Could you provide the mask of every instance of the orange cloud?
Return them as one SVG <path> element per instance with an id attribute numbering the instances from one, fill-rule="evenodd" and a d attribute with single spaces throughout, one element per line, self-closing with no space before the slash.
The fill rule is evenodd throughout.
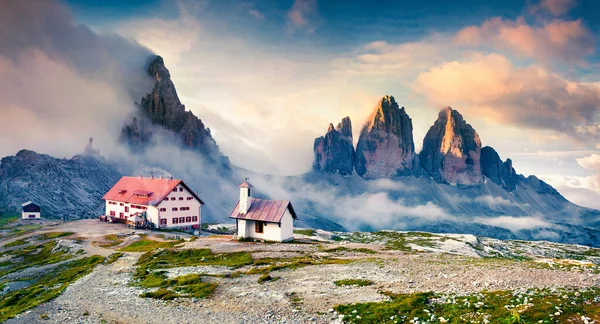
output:
<path id="1" fill-rule="evenodd" d="M 296 28 L 304 28 L 310 33 L 314 32 L 315 27 L 313 23 L 312 19 L 316 13 L 317 9 L 317 0 L 295 0 L 287 16 L 292 26 Z"/>
<path id="2" fill-rule="evenodd" d="M 534 13 L 534 14 L 542 12 L 546 12 L 551 14 L 555 16 L 559 16 L 565 14 L 571 10 L 576 4 L 577 0 L 541 0 L 539 4 L 530 7 L 530 12 Z"/>
<path id="3" fill-rule="evenodd" d="M 574 138 L 595 144 L 600 135 L 593 130 L 598 128 L 597 116 L 600 112 L 600 91 L 597 87 L 567 80 L 538 66 L 516 67 L 504 56 L 497 54 L 475 55 L 472 60 L 463 62 L 453 61 L 432 68 L 425 72 L 419 74 L 413 87 L 415 91 L 426 96 L 429 100 L 438 105 L 452 105 L 469 115 L 476 115 L 496 123 L 521 126 L 531 129 L 541 129 L 557 131 L 569 135 Z"/>
<path id="4" fill-rule="evenodd" d="M 595 172 L 600 172 L 600 154 L 592 154 L 592 155 L 581 158 L 577 158 L 576 160 L 579 165 L 588 170 L 597 171 Z M 600 179 L 600 174 L 598 177 L 599 181 Z M 600 183 L 600 181 L 597 182 Z"/>
<path id="5" fill-rule="evenodd" d="M 498 48 L 510 50 L 518 54 L 541 60 L 559 59 L 565 61 L 583 63 L 583 58 L 594 53 L 594 38 L 592 34 L 583 24 L 581 20 L 566 21 L 562 20 L 554 20 L 546 23 L 540 27 L 529 26 L 522 17 L 514 21 L 493 18 L 486 21 L 480 26 L 470 26 L 463 29 L 456 34 L 454 41 L 457 45 L 476 46 L 490 45 Z"/>

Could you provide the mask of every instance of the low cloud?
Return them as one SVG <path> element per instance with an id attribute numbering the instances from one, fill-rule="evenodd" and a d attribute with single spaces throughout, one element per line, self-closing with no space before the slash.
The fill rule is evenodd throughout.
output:
<path id="1" fill-rule="evenodd" d="M 401 200 L 393 200 L 385 193 L 378 193 L 372 194 L 367 193 L 357 196 L 345 196 L 335 201 L 333 210 L 338 222 L 351 230 L 359 229 L 359 225 L 366 225 L 378 228 L 386 228 L 397 229 L 403 225 L 403 219 L 410 218 L 415 218 L 428 222 L 448 218 L 446 212 L 434 203 L 428 202 L 424 205 L 410 206 L 405 205 Z"/>
<path id="2" fill-rule="evenodd" d="M 550 184 L 570 201 L 578 205 L 598 209 L 600 210 L 600 174 L 598 174 L 587 176 L 566 176 L 557 174 L 555 175 L 546 175 L 540 176 L 540 178 Z"/>
<path id="3" fill-rule="evenodd" d="M 432 68 L 418 75 L 413 90 L 423 95 L 436 105 L 452 105 L 467 116 L 477 116 L 492 123 L 524 127 L 532 129 L 549 130 L 567 134 L 574 139 L 595 145 L 600 137 L 582 126 L 596 127 L 599 123 L 598 116 L 600 109 L 600 90 L 596 87 L 568 80 L 539 66 L 515 67 L 508 58 L 498 54 L 481 55 L 476 53 L 470 61 L 452 61 Z"/>
<path id="4" fill-rule="evenodd" d="M 311 207 L 307 210 L 307 214 L 315 213 L 339 224 L 351 231 L 360 230 L 365 228 L 384 229 L 403 229 L 405 222 L 418 223 L 430 223 L 437 220 L 450 220 L 455 218 L 440 207 L 431 202 L 418 205 L 407 204 L 401 199 L 392 199 L 387 192 L 366 192 L 350 196 L 347 191 L 340 191 L 340 187 L 328 186 L 306 182 L 299 177 L 294 178 L 272 177 L 253 175 L 250 180 L 256 188 L 260 188 L 273 199 L 285 199 L 298 203 L 307 204 Z M 375 187 L 392 187 L 385 181 Z"/>
<path id="5" fill-rule="evenodd" d="M 588 170 L 594 171 L 600 173 L 600 154 L 592 154 L 592 155 L 581 158 L 577 158 L 576 160 L 579 165 Z"/>
<path id="6" fill-rule="evenodd" d="M 529 230 L 541 228 L 549 228 L 553 225 L 541 219 L 533 217 L 524 217 L 502 216 L 498 217 L 491 218 L 481 217 L 475 218 L 474 221 L 481 224 L 500 227 L 505 228 L 514 232 L 522 230 Z"/>
<path id="7" fill-rule="evenodd" d="M 510 201 L 504 198 L 495 196 L 487 195 L 483 195 L 485 196 L 480 196 L 476 198 L 475 197 L 475 201 L 486 205 L 491 208 L 495 208 L 501 206 L 509 206 L 514 204 Z"/>
<path id="8" fill-rule="evenodd" d="M 3 117 L 0 125 L 5 135 L 0 138 L 0 156 L 12 154 L 21 149 L 26 148 L 63 157 L 82 152 L 89 136 L 95 137 L 95 144 L 105 153 L 111 153 L 122 123 L 133 110 L 133 102 L 153 86 L 145 71 L 145 65 L 151 54 L 149 50 L 138 44 L 114 34 L 100 35 L 84 26 L 76 25 L 68 9 L 56 1 L 8 0 L 3 2 L 0 12 L 0 51 L 0 95 L 0 113 Z"/>
<path id="9" fill-rule="evenodd" d="M 367 182 L 370 188 L 375 191 L 379 190 L 388 191 L 411 191 L 416 189 L 405 184 L 400 181 L 396 181 L 389 179 L 377 179 Z"/>
<path id="10" fill-rule="evenodd" d="M 594 53 L 595 45 L 594 35 L 585 27 L 582 20 L 567 21 L 563 20 L 554 20 L 544 23 L 540 26 L 531 26 L 522 17 L 514 21 L 497 18 L 489 19 L 480 26 L 469 26 L 459 31 L 454 38 L 455 44 L 466 46 L 490 46 L 500 49 L 508 49 L 518 55 L 524 56 L 545 61 L 556 59 L 567 62 L 583 63 L 584 58 Z"/>

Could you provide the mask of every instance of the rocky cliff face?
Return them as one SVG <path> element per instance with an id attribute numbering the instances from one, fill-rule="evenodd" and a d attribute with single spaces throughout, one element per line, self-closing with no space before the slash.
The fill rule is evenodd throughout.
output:
<path id="1" fill-rule="evenodd" d="M 480 162 L 483 175 L 506 190 L 510 192 L 516 189 L 519 178 L 512 165 L 512 160 L 508 159 L 503 163 L 497 152 L 492 147 L 486 146 L 481 149 L 481 157 Z"/>
<path id="2" fill-rule="evenodd" d="M 412 129 L 412 121 L 405 111 L 404 107 L 400 108 L 392 96 L 385 96 L 380 101 L 363 127 L 358 142 L 356 150 L 356 173 L 366 179 L 389 178 L 412 175 L 419 170 L 414 148 Z"/>
<path id="3" fill-rule="evenodd" d="M 131 123 L 123 127 L 120 138 L 122 142 L 126 142 L 133 151 L 143 150 L 147 145 L 151 144 L 158 129 L 165 130 L 173 136 L 185 147 L 199 152 L 213 160 L 221 160 L 225 159 L 221 153 L 208 128 L 190 111 L 186 111 L 184 105 L 180 102 L 169 72 L 160 56 L 156 56 L 150 64 L 147 72 L 155 81 L 152 92 L 143 97 L 138 105 L 138 111 Z"/>
<path id="4" fill-rule="evenodd" d="M 446 183 L 454 185 L 464 185 L 468 186 L 481 184 L 483 180 L 480 163 L 481 140 L 475 130 L 468 124 L 464 120 L 461 114 L 449 107 L 440 111 L 438 118 L 434 124 L 429 130 L 426 135 L 423 142 L 423 148 L 419 156 L 421 165 L 426 172 L 437 182 Z"/>
<path id="5" fill-rule="evenodd" d="M 5 212 L 15 213 L 20 212 L 20 204 L 30 200 L 41 206 L 42 210 L 42 217 L 61 217 L 67 215 L 71 218 L 81 218 L 97 216 L 103 213 L 104 206 L 102 197 L 110 187 L 120 179 L 121 175 L 119 171 L 102 157 L 89 143 L 84 154 L 74 156 L 70 159 L 59 159 L 46 155 L 27 150 L 21 150 L 14 156 L 3 157 L 0 161 L 0 213 Z"/>
<path id="6" fill-rule="evenodd" d="M 346 117 L 334 128 L 331 123 L 325 135 L 315 139 L 314 146 L 314 158 L 313 169 L 332 173 L 338 173 L 341 175 L 348 175 L 353 174 L 355 162 L 355 154 L 353 144 L 352 129 L 350 117 Z"/>

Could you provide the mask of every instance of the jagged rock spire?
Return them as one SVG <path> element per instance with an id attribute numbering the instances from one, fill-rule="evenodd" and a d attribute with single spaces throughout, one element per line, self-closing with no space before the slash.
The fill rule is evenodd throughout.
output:
<path id="1" fill-rule="evenodd" d="M 138 106 L 138 112 L 131 123 L 123 127 L 120 138 L 122 142 L 126 142 L 133 151 L 142 150 L 153 142 L 153 138 L 158 130 L 165 130 L 175 138 L 185 147 L 199 152 L 213 160 L 219 160 L 228 165 L 228 161 L 221 153 L 208 128 L 190 111 L 186 111 L 185 107 L 180 101 L 174 85 L 171 80 L 169 71 L 164 64 L 162 57 L 157 56 L 150 62 L 147 73 L 155 80 L 153 91 L 142 98 Z"/>
<path id="2" fill-rule="evenodd" d="M 362 129 L 356 149 L 356 173 L 366 179 L 387 178 L 417 174 L 419 169 L 414 147 L 412 121 L 405 111 L 404 107 L 400 108 L 393 97 L 385 95 L 378 103 Z"/>
<path id="3" fill-rule="evenodd" d="M 329 125 L 328 130 L 325 135 L 315 139 L 314 146 L 314 160 L 313 169 L 334 173 L 338 173 L 342 175 L 349 175 L 353 173 L 355 156 L 353 144 L 351 121 L 349 117 L 345 117 L 337 126 L 336 130 L 331 122 Z"/>
<path id="4" fill-rule="evenodd" d="M 449 107 L 441 110 L 435 123 L 429 130 L 426 135 L 423 142 L 423 149 L 419 155 L 421 166 L 435 181 L 457 185 L 479 185 L 483 180 L 480 163 L 481 142 L 479 136 L 472 126 L 467 123 L 459 112 Z"/>

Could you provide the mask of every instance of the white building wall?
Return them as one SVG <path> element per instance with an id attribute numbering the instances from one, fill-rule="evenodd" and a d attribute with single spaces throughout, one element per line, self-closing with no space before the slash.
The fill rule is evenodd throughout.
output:
<path id="1" fill-rule="evenodd" d="M 251 238 L 270 241 L 277 241 L 279 242 L 293 239 L 293 218 L 288 209 L 284 214 L 281 221 L 281 224 L 276 223 L 264 222 L 263 233 L 255 233 L 255 225 L 256 221 L 248 220 L 238 220 L 238 237 L 243 238 Z"/>
<path id="2" fill-rule="evenodd" d="M 283 241 L 292 240 L 293 238 L 293 218 L 291 214 L 287 208 L 286 211 L 283 216 L 281 222 L 281 240 Z"/>
<path id="3" fill-rule="evenodd" d="M 192 193 L 188 191 L 185 187 L 179 185 L 174 189 L 177 191 L 173 191 L 157 206 L 158 214 L 158 219 L 155 224 L 161 228 L 174 228 L 191 227 L 192 225 L 196 225 L 200 226 L 201 222 L 201 203 L 193 197 Z M 166 219 L 166 225 L 160 225 L 160 219 Z M 181 207 L 187 207 L 190 209 L 186 211 L 180 211 Z M 191 221 L 193 216 L 197 216 L 197 221 Z M 176 216 L 178 220 L 178 223 L 174 223 L 173 220 Z M 184 222 L 179 222 L 181 217 L 183 217 Z M 190 222 L 187 221 L 187 217 L 190 217 Z M 177 208 L 177 211 L 173 211 L 173 208 Z M 193 199 L 188 200 L 189 196 Z M 175 201 L 171 199 L 175 197 Z M 164 208 L 164 212 L 160 210 Z"/>
<path id="4" fill-rule="evenodd" d="M 255 225 L 257 221 L 249 220 L 245 220 L 246 226 L 245 230 L 246 234 L 244 237 L 257 239 L 271 241 L 281 241 L 281 232 L 278 223 L 271 223 L 263 222 L 264 224 L 263 229 L 263 233 L 255 233 Z"/>
<path id="5" fill-rule="evenodd" d="M 132 208 L 130 204 L 116 201 L 106 200 L 105 204 L 106 208 L 105 215 L 120 218 L 127 218 L 136 213 L 145 211 L 149 221 L 153 222 L 157 228 L 181 228 L 186 227 L 191 228 L 192 224 L 200 226 L 201 222 L 201 204 L 184 186 L 178 185 L 172 192 L 167 195 L 166 200 L 161 201 L 158 206 L 143 206 L 147 209 Z M 181 207 L 188 207 L 189 210 L 180 211 Z M 161 219 L 166 219 L 166 224 L 161 225 Z M 177 216 L 178 223 L 174 225 L 173 220 Z M 194 215 L 198 218 L 195 222 L 191 220 Z M 182 216 L 184 222 L 178 222 Z M 160 211 L 163 207 L 166 211 Z M 177 211 L 173 211 L 173 208 L 177 208 Z M 189 223 L 186 217 L 190 217 Z M 189 196 L 193 199 L 188 200 Z M 135 207 L 140 205 L 133 204 Z"/>
<path id="6" fill-rule="evenodd" d="M 40 219 L 41 217 L 41 213 L 39 212 L 26 212 L 22 211 L 22 219 Z M 29 217 L 32 215 L 33 215 L 33 217 Z"/>
<path id="7" fill-rule="evenodd" d="M 105 215 L 108 216 L 113 216 L 119 218 L 127 218 L 134 213 L 142 211 L 138 209 L 131 209 L 129 204 L 121 202 L 109 200 L 105 201 L 106 210 Z M 125 210 L 128 209 L 128 211 Z"/>
<path id="8" fill-rule="evenodd" d="M 148 206 L 146 212 L 146 216 L 148 220 L 149 221 L 155 224 L 156 227 L 158 227 L 159 223 L 159 212 L 157 207 L 152 206 Z"/>
<path id="9" fill-rule="evenodd" d="M 246 225 L 246 220 L 243 220 L 239 219 L 238 221 L 237 219 L 238 230 L 237 234 L 239 238 L 243 238 L 247 237 L 247 232 L 246 228 L 247 224 Z"/>

